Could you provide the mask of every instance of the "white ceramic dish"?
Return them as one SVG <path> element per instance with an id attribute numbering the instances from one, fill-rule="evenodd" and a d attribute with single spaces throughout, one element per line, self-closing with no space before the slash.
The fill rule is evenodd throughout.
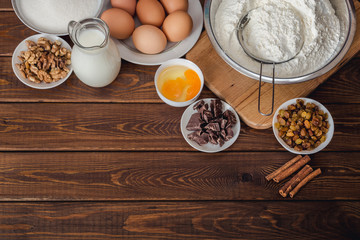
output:
<path id="1" fill-rule="evenodd" d="M 61 84 L 67 80 L 67 79 L 71 74 L 73 70 L 71 65 L 67 66 L 70 70 L 66 77 L 55 82 L 49 83 L 35 83 L 25 78 L 21 75 L 19 70 L 16 66 L 15 64 L 18 64 L 22 62 L 18 59 L 18 56 L 20 56 L 21 51 L 27 51 L 28 49 L 26 45 L 26 41 L 29 40 L 36 42 L 41 37 L 47 38 L 48 39 L 52 41 L 60 40 L 62 44 L 61 46 L 71 50 L 70 46 L 66 41 L 59 37 L 55 35 L 45 34 L 36 34 L 25 39 L 17 46 L 13 53 L 12 58 L 12 67 L 14 72 L 18 79 L 26 85 L 33 88 L 40 89 L 48 89 L 53 88 Z"/>
<path id="2" fill-rule="evenodd" d="M 274 134 L 279 143 L 287 150 L 295 154 L 300 154 L 304 155 L 308 154 L 313 154 L 318 152 L 322 150 L 330 143 L 334 133 L 334 122 L 332 117 L 330 113 L 322 104 L 315 100 L 308 98 L 295 98 L 290 100 L 289 100 L 282 104 L 276 111 L 273 117 L 272 127 L 273 129 Z M 297 151 L 292 148 L 285 143 L 283 139 L 281 139 L 278 135 L 278 129 L 276 129 L 274 125 L 277 121 L 277 115 L 280 109 L 287 109 L 287 106 L 292 104 L 296 104 L 296 99 L 302 99 L 304 102 L 304 104 L 309 103 L 307 102 L 313 103 L 319 107 L 319 109 L 323 111 L 328 114 L 328 121 L 330 125 L 330 127 L 328 133 L 326 134 L 326 138 L 325 142 L 321 143 L 318 147 L 312 150 Z"/>
<path id="3" fill-rule="evenodd" d="M 156 90 L 159 97 L 166 103 L 171 106 L 176 107 L 184 107 L 189 105 L 193 103 L 200 95 L 204 85 L 204 79 L 203 74 L 201 70 L 197 65 L 190 61 L 185 59 L 173 59 L 165 62 L 158 68 L 155 74 L 154 81 Z M 199 77 L 201 82 L 201 86 L 199 91 L 195 97 L 190 100 L 183 102 L 178 102 L 172 101 L 163 96 L 158 88 L 157 82 L 159 74 L 165 69 L 171 66 L 177 66 L 175 65 L 179 65 L 187 67 L 193 70 L 197 73 Z"/>
<path id="4" fill-rule="evenodd" d="M 21 6 L 20 2 L 26 0 L 11 0 L 12 6 L 17 16 L 26 26 L 35 31 L 39 33 L 49 34 L 53 34 L 59 36 L 69 35 L 68 34 L 67 29 L 67 25 L 63 27 L 64 31 L 58 32 L 54 31 L 52 32 L 48 30 L 44 29 L 40 26 L 38 26 L 26 18 L 26 14 L 24 14 L 24 10 Z M 106 1 L 110 1 L 108 0 L 98 0 L 98 8 L 94 16 L 86 16 L 89 17 L 98 17 L 103 9 L 104 3 Z M 74 20 L 82 20 L 80 19 L 71 19 Z"/>
<path id="5" fill-rule="evenodd" d="M 239 117 L 235 110 L 228 104 L 226 102 L 222 101 L 223 107 L 223 112 L 227 110 L 231 111 L 235 114 L 237 122 L 235 126 L 234 125 L 232 129 L 234 133 L 234 136 L 221 147 L 218 145 L 216 145 L 209 143 L 206 144 L 201 146 L 194 141 L 190 140 L 187 136 L 189 134 L 193 132 L 191 131 L 187 131 L 186 127 L 192 115 L 193 114 L 197 112 L 197 111 L 193 109 L 193 106 L 199 101 L 196 101 L 185 110 L 182 116 L 180 125 L 181 127 L 181 131 L 184 138 L 188 143 L 189 145 L 198 150 L 204 152 L 209 153 L 213 153 L 222 151 L 230 147 L 237 139 L 239 135 L 241 126 Z M 213 98 L 209 98 L 205 99 L 201 99 L 206 103 L 210 104 L 210 103 Z"/>
<path id="6" fill-rule="evenodd" d="M 195 44 L 199 38 L 202 30 L 203 24 L 203 13 L 201 5 L 199 0 L 189 0 L 188 12 L 191 17 L 193 21 L 193 28 L 191 34 L 185 39 L 179 42 L 174 43 L 169 41 L 164 51 L 160 53 L 152 55 L 142 53 L 137 50 L 134 45 L 131 37 L 125 40 L 116 41 L 118 47 L 120 51 L 121 56 L 123 59 L 136 64 L 147 65 L 159 65 L 163 63 L 168 60 L 181 57 L 187 53 Z M 140 25 L 139 21 L 135 18 L 136 27 Z"/>

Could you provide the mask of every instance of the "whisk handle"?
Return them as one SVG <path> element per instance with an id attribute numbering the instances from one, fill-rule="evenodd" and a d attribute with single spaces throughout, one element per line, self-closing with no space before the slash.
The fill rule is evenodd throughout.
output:
<path id="1" fill-rule="evenodd" d="M 263 62 L 260 62 L 260 67 L 259 84 L 259 88 L 258 105 L 258 111 L 261 115 L 265 116 L 269 116 L 273 114 L 274 108 L 274 104 L 275 86 L 275 63 L 273 63 L 273 67 L 272 82 L 272 103 L 271 112 L 269 113 L 263 113 L 261 110 L 261 96 L 262 78 L 262 74 Z"/>

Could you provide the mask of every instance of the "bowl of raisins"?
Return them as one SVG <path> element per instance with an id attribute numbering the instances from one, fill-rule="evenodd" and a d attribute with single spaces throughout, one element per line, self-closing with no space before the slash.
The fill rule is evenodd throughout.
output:
<path id="1" fill-rule="evenodd" d="M 329 111 L 320 103 L 312 99 L 306 98 L 295 98 L 283 103 L 276 111 L 273 118 L 273 131 L 276 138 L 283 147 L 289 151 L 296 154 L 313 154 L 322 150 L 330 143 L 334 133 L 334 121 Z"/>

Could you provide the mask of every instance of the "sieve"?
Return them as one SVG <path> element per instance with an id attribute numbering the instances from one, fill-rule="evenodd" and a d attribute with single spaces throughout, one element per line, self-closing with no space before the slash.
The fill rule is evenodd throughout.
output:
<path id="1" fill-rule="evenodd" d="M 242 17 L 240 19 L 235 29 L 237 38 L 242 48 L 247 55 L 252 59 L 260 63 L 259 84 L 258 108 L 259 113 L 264 116 L 269 116 L 273 114 L 274 108 L 275 83 L 275 67 L 277 64 L 281 64 L 289 61 L 293 59 L 298 55 L 301 50 L 303 46 L 304 42 L 303 36 L 300 36 L 300 44 L 298 44 L 296 49 L 293 54 L 282 59 L 278 60 L 274 60 L 268 59 L 261 57 L 256 53 L 253 52 L 247 45 L 246 36 L 244 36 L 244 32 L 249 23 L 254 12 L 261 10 L 262 6 L 249 11 Z M 270 113 L 263 113 L 261 110 L 261 96 L 262 76 L 263 64 L 272 64 L 272 105 Z"/>

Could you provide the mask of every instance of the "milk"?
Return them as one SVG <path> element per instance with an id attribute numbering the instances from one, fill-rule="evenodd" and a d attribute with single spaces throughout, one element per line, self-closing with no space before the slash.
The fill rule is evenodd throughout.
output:
<path id="1" fill-rule="evenodd" d="M 102 48 L 97 48 L 90 50 L 82 48 L 74 44 L 71 57 L 73 70 L 78 78 L 84 83 L 92 87 L 103 87 L 111 83 L 117 76 L 120 70 L 121 64 L 121 60 L 119 52 L 115 44 L 110 37 L 108 44 Z M 104 41 L 106 37 L 103 32 L 95 29 L 88 29 L 81 32 L 77 38 L 78 42 L 84 47 L 93 47 L 100 46 Z"/>

